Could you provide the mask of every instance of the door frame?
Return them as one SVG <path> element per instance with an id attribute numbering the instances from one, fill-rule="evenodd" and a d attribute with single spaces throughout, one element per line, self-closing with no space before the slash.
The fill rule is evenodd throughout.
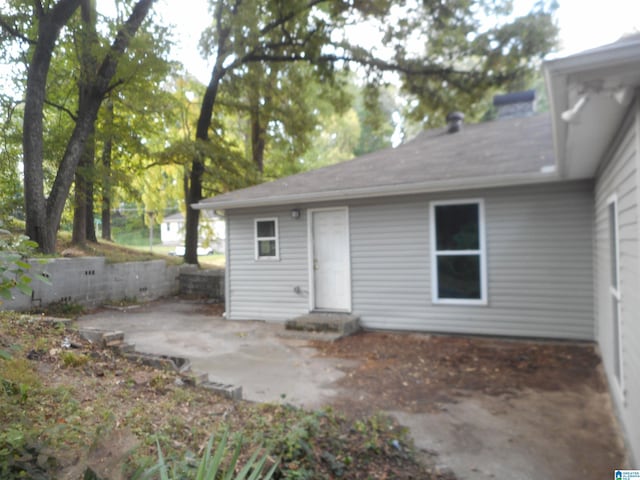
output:
<path id="1" fill-rule="evenodd" d="M 309 312 L 317 311 L 342 312 L 350 313 L 352 310 L 352 281 L 351 274 L 350 221 L 349 208 L 346 206 L 331 207 L 313 208 L 307 210 L 307 228 L 308 250 L 308 265 L 309 287 Z M 347 280 L 348 290 L 347 294 L 348 304 L 348 309 L 333 309 L 329 310 L 325 309 L 318 310 L 315 305 L 315 278 L 313 265 L 314 247 L 313 214 L 317 212 L 325 212 L 328 211 L 339 211 L 343 212 L 346 220 L 347 264 Z"/>

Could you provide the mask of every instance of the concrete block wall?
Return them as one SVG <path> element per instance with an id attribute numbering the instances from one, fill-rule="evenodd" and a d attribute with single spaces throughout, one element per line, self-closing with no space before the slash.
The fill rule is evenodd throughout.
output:
<path id="1" fill-rule="evenodd" d="M 225 289 L 224 285 L 225 277 L 225 273 L 223 269 L 209 270 L 199 270 L 195 268 L 183 268 L 180 273 L 180 294 L 187 295 L 192 295 L 209 298 L 219 302 L 223 302 Z"/>
<path id="2" fill-rule="evenodd" d="M 179 272 L 181 267 L 174 265 L 168 265 L 163 259 L 144 262 L 109 263 L 102 257 L 84 257 L 80 258 L 60 258 L 41 261 L 31 259 L 32 271 L 44 273 L 51 282 L 50 286 L 38 280 L 32 281 L 33 295 L 29 297 L 16 292 L 13 299 L 2 303 L 1 309 L 22 311 L 45 306 L 58 302 L 75 303 L 91 307 L 110 302 L 115 302 L 127 299 L 135 299 L 139 301 L 151 300 L 165 296 L 177 294 L 179 289 Z"/>

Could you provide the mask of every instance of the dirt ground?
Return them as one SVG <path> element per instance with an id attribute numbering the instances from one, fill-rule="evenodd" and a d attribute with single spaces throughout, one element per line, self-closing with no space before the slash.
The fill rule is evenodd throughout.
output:
<path id="1" fill-rule="evenodd" d="M 439 405 L 454 402 L 472 392 L 495 396 L 513 396 L 526 389 L 547 391 L 572 390 L 585 387 L 601 393 L 607 389 L 603 379 L 595 370 L 600 361 L 591 344 L 537 343 L 497 339 L 388 333 L 362 333 L 331 343 L 315 342 L 314 347 L 324 356 L 358 359 L 363 362 L 356 368 L 347 371 L 347 375 L 339 382 L 343 387 L 360 392 L 361 402 L 346 399 L 344 407 L 353 411 L 400 409 L 413 413 L 432 412 L 439 409 Z"/>
<path id="2" fill-rule="evenodd" d="M 346 375 L 338 382 L 343 390 L 333 403 L 339 409 L 357 414 L 381 410 L 395 413 L 400 422 L 426 434 L 414 438 L 426 457 L 436 458 L 460 478 L 570 478 L 593 479 L 610 478 L 613 470 L 625 464 L 624 450 L 612 411 L 598 356 L 592 344 L 524 341 L 473 337 L 386 333 L 362 333 L 331 343 L 315 342 L 319 355 L 362 360 L 358 366 L 345 368 Z"/>

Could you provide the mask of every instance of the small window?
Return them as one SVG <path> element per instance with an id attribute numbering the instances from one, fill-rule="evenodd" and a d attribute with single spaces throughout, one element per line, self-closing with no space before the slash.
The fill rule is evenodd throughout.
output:
<path id="1" fill-rule="evenodd" d="M 482 200 L 471 201 L 437 202 L 431 203 L 432 281 L 432 296 L 434 303 L 479 304 L 486 304 L 486 284 L 484 244 L 484 218 Z"/>
<path id="2" fill-rule="evenodd" d="M 274 219 L 256 219 L 255 224 L 255 237 L 256 241 L 255 248 L 255 255 L 256 259 L 278 259 L 278 233 L 277 219 L 273 218 Z"/>

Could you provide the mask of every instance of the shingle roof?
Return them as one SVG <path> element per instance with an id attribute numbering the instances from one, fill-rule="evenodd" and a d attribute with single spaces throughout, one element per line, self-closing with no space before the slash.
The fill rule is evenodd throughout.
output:
<path id="1" fill-rule="evenodd" d="M 359 198 L 455 189 L 529 183 L 555 180 L 551 121 L 548 113 L 522 118 L 513 118 L 464 126 L 460 132 L 449 135 L 444 128 L 425 131 L 412 140 L 399 146 L 367 154 L 348 161 L 220 195 L 200 202 L 196 207 L 219 209 L 308 202 L 336 199 Z"/>

